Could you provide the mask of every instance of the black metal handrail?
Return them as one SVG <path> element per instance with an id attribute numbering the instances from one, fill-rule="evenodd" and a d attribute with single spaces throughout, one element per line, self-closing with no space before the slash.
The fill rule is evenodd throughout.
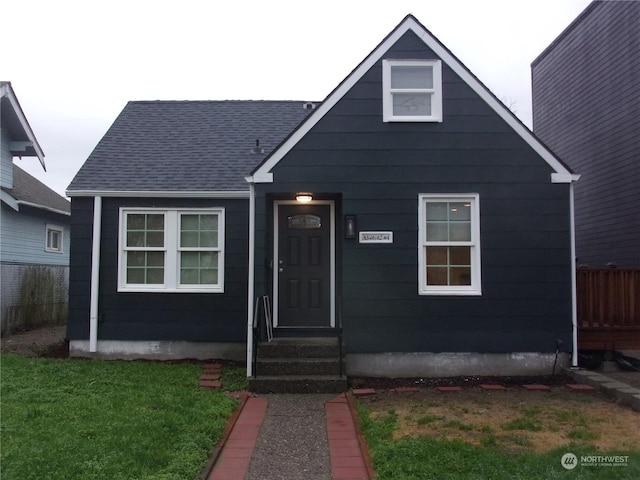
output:
<path id="1" fill-rule="evenodd" d="M 253 324 L 253 340 L 252 363 L 252 376 L 257 379 L 257 357 L 260 337 L 259 332 L 259 311 L 260 297 L 256 298 L 254 313 Z"/>
<path id="2" fill-rule="evenodd" d="M 344 376 L 343 355 L 343 336 L 342 313 L 342 304 L 341 297 L 337 297 L 337 318 L 339 355 L 339 376 L 342 377 Z"/>

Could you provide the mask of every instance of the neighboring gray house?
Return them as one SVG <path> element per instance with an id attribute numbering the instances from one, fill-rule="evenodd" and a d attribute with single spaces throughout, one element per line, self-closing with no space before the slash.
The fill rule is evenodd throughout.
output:
<path id="1" fill-rule="evenodd" d="M 637 91 L 640 80 L 640 1 L 594 1 L 532 62 L 533 124 L 535 134 L 581 176 L 575 187 L 576 248 L 578 266 L 603 267 L 607 266 L 640 267 L 640 211 L 637 206 L 640 195 L 640 96 Z"/>
<path id="2" fill-rule="evenodd" d="M 70 236 L 69 231 L 70 203 L 45 185 L 12 163 L 15 157 L 37 157 L 45 169 L 44 155 L 9 82 L 0 82 L 1 98 L 1 137 L 0 141 L 1 163 L 1 212 L 0 216 L 1 328 L 2 333 L 43 325 L 65 323 L 67 315 L 68 276 Z"/>

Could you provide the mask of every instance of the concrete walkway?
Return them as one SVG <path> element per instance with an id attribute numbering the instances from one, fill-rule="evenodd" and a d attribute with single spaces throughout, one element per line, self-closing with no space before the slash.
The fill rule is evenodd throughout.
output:
<path id="1" fill-rule="evenodd" d="M 271 394 L 258 397 L 248 397 L 232 426 L 230 432 L 222 442 L 221 451 L 206 479 L 215 480 L 369 480 L 374 477 L 364 442 L 359 431 L 357 416 L 347 394 L 333 395 L 307 394 Z M 566 373 L 579 383 L 571 389 L 580 390 L 587 385 L 597 388 L 635 410 L 640 411 L 640 389 L 635 388 L 640 378 L 640 372 L 626 372 L 622 375 L 597 373 L 592 371 L 566 369 Z M 628 380 L 625 384 L 619 380 Z"/>
<path id="2" fill-rule="evenodd" d="M 370 480 L 368 465 L 360 443 L 358 430 L 346 395 L 304 394 L 272 394 L 248 398 L 235 422 L 209 475 L 206 480 Z"/>
<path id="3" fill-rule="evenodd" d="M 565 372 L 576 381 L 598 389 L 609 396 L 614 399 L 620 404 L 630 407 L 634 410 L 640 412 L 640 380 L 640 372 L 620 372 L 600 373 L 595 371 L 580 369 L 566 369 Z"/>

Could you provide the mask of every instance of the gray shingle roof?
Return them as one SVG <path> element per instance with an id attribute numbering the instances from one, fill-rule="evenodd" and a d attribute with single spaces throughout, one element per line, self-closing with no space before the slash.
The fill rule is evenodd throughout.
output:
<path id="1" fill-rule="evenodd" d="M 61 196 L 44 184 L 14 164 L 13 167 L 13 189 L 2 188 L 19 203 L 28 204 L 37 208 L 48 210 L 53 210 L 70 214 L 70 202 Z"/>
<path id="2" fill-rule="evenodd" d="M 86 161 L 68 187 L 68 192 L 83 191 L 230 191 L 249 190 L 244 178 L 312 111 L 304 108 L 302 101 L 135 101 L 128 103 Z M 258 138 L 264 154 L 251 153 Z"/>

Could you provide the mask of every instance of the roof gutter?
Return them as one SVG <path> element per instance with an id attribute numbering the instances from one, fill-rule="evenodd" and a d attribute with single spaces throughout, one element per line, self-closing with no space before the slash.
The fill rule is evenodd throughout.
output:
<path id="1" fill-rule="evenodd" d="M 222 199 L 249 198 L 250 194 L 248 190 L 210 191 L 181 191 L 177 190 L 173 191 L 162 191 L 164 190 L 155 191 L 149 190 L 143 191 L 127 190 L 129 191 L 109 190 L 68 190 L 64 193 L 69 197 L 93 197 L 97 196 L 104 197 L 139 198 L 220 198 Z"/>
<path id="2" fill-rule="evenodd" d="M 67 216 L 71 216 L 71 213 L 69 212 L 53 208 L 38 204 L 35 203 L 18 200 L 17 203 L 18 205 L 22 205 L 39 209 L 44 210 L 63 215 Z"/>

